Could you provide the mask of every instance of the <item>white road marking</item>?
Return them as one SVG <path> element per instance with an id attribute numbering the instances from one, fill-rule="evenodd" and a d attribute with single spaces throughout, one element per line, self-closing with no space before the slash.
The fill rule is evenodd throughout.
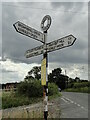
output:
<path id="1" fill-rule="evenodd" d="M 61 98 L 63 101 L 67 103 L 69 101 L 67 101 L 63 98 Z"/>
<path id="2" fill-rule="evenodd" d="M 78 104 L 76 105 L 80 107 L 80 104 Z"/>
<path id="3" fill-rule="evenodd" d="M 71 101 L 71 103 L 74 103 L 74 101 Z"/>
<path id="4" fill-rule="evenodd" d="M 70 99 L 64 96 L 62 96 L 62 100 L 68 104 L 71 104 L 72 102 L 72 104 L 77 106 L 78 107 L 82 110 L 87 112 L 88 114 L 88 109 L 85 108 L 85 107 L 74 101 L 73 101 Z M 63 105 L 65 105 L 64 103 Z M 78 109 L 78 108 L 77 107 L 77 109 Z"/>
<path id="5" fill-rule="evenodd" d="M 89 110 L 79 104 L 75 102 L 64 96 L 62 97 L 64 98 L 60 98 L 68 104 L 72 103 L 76 105 L 82 109 L 86 111 L 87 111 Z"/>
<path id="6" fill-rule="evenodd" d="M 87 111 L 89 110 L 82 106 L 80 107 L 86 111 Z"/>
<path id="7" fill-rule="evenodd" d="M 82 109 L 85 109 L 83 108 L 85 107 L 81 106 Z"/>
<path id="8" fill-rule="evenodd" d="M 84 108 L 84 107 L 77 103 L 64 96 L 62 97 L 64 98 L 60 98 L 68 104 L 69 104 L 69 102 L 74 104 L 78 106 L 79 107 L 80 107 L 85 110 L 88 110 Z"/>
<path id="9" fill-rule="evenodd" d="M 70 100 L 70 99 L 65 97 L 64 95 L 63 97 L 72 103 L 74 103 L 74 101 Z"/>

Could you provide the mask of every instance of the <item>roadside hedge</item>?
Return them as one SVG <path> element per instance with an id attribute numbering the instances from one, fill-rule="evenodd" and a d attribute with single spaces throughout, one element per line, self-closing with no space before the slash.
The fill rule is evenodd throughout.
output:
<path id="1" fill-rule="evenodd" d="M 58 92 L 58 86 L 54 83 L 49 83 L 48 86 L 48 93 L 50 96 L 53 95 L 58 94 L 59 90 Z"/>
<path id="2" fill-rule="evenodd" d="M 84 82 L 80 83 L 74 83 L 73 89 L 74 88 L 79 88 L 86 87 L 90 87 L 90 82 Z"/>
<path id="3" fill-rule="evenodd" d="M 30 97 L 39 97 L 43 96 L 43 87 L 40 82 L 41 81 L 34 79 L 36 80 L 31 81 L 33 80 L 29 81 L 24 81 L 19 84 L 17 89 L 17 93 L 23 95 Z M 49 83 L 48 86 L 49 91 L 48 89 L 48 95 L 51 95 L 49 96 L 54 95 L 58 93 L 58 88 L 56 84 L 54 83 Z"/>
<path id="4" fill-rule="evenodd" d="M 40 97 L 41 97 L 41 96 L 43 93 L 43 89 L 41 85 L 40 86 L 40 81 L 38 80 L 32 80 L 34 81 L 30 82 L 25 81 L 20 83 L 17 90 L 19 94 L 24 94 L 25 96 L 32 97 L 38 97 L 36 96 Z"/>

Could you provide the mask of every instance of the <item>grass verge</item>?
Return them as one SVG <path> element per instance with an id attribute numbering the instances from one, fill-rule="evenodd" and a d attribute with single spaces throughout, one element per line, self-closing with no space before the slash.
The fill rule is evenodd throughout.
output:
<path id="1" fill-rule="evenodd" d="M 64 90 L 64 91 L 69 92 L 77 92 L 86 93 L 90 93 L 90 87 L 82 87 L 80 88 L 69 88 Z"/>
<path id="2" fill-rule="evenodd" d="M 59 91 L 58 94 L 57 94 L 50 96 L 49 95 L 49 100 L 51 100 L 58 97 L 61 97 L 61 93 Z"/>
<path id="3" fill-rule="evenodd" d="M 3 92 L 2 95 L 2 109 L 4 109 L 8 108 L 21 106 L 30 104 L 35 103 L 36 103 L 42 100 L 42 98 L 38 97 L 40 98 L 34 98 L 36 97 L 32 98 L 29 98 L 23 95 L 21 96 L 18 95 L 14 92 Z"/>
<path id="4" fill-rule="evenodd" d="M 10 108 L 15 107 L 26 105 L 27 105 L 40 102 L 41 101 L 43 101 L 43 94 L 42 97 L 32 97 L 30 98 L 23 95 L 20 95 L 20 96 L 14 92 L 13 91 L 11 92 L 2 92 L 2 109 Z M 61 94 L 59 93 L 51 96 L 49 96 L 49 100 L 56 98 L 61 96 Z"/>

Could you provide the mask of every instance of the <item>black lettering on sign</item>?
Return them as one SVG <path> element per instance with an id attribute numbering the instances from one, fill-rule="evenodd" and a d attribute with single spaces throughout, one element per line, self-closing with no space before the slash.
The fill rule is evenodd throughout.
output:
<path id="1" fill-rule="evenodd" d="M 37 52 L 34 53 L 35 55 L 39 53 Z"/>
<path id="2" fill-rule="evenodd" d="M 73 37 L 68 37 L 68 40 L 71 40 L 72 38 Z"/>
<path id="3" fill-rule="evenodd" d="M 18 31 L 24 33 L 24 29 L 20 28 L 18 28 Z"/>
<path id="4" fill-rule="evenodd" d="M 63 43 L 58 45 L 57 44 L 57 48 L 63 47 L 64 44 Z"/>
<path id="5" fill-rule="evenodd" d="M 18 23 L 18 26 L 22 28 L 27 28 L 24 26 L 22 25 L 24 24 Z"/>
<path id="6" fill-rule="evenodd" d="M 40 36 L 40 33 L 35 30 L 34 29 L 34 33 L 39 36 Z"/>
<path id="7" fill-rule="evenodd" d="M 71 43 L 71 41 L 68 41 L 68 45 L 72 44 Z"/>

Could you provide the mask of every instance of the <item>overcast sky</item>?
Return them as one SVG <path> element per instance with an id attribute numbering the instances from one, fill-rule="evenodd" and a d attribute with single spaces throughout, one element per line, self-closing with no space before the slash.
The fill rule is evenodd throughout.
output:
<path id="1" fill-rule="evenodd" d="M 42 32 L 40 27 L 41 23 L 42 20 L 45 15 L 50 15 L 52 19 L 52 22 L 50 27 L 48 31 L 47 42 L 53 41 L 71 34 L 75 36 L 77 38 L 73 46 L 64 48 L 57 51 L 52 52 L 48 54 L 48 59 L 49 65 L 48 72 L 51 72 L 54 68 L 61 67 L 63 71 L 62 71 L 64 75 L 66 69 L 66 74 L 70 77 L 75 78 L 76 76 L 81 78 L 82 79 L 88 79 L 88 3 L 86 2 L 52 2 L 48 1 L 50 2 L 21 2 L 3 2 L 2 5 L 2 39 L 0 42 L 0 46 L 1 44 L 2 48 L 0 52 L 0 57 L 2 52 L 2 59 L 0 62 L 0 68 L 2 71 L 2 83 L 19 81 L 23 80 L 23 79 L 27 73 L 32 67 L 37 65 L 41 65 L 42 55 L 41 55 L 27 59 L 24 55 L 26 50 L 31 49 L 37 46 L 42 45 L 42 43 L 38 41 L 21 34 L 15 31 L 13 24 L 18 21 L 20 21 L 37 30 Z M 1 39 L 1 34 L 0 37 Z"/>

